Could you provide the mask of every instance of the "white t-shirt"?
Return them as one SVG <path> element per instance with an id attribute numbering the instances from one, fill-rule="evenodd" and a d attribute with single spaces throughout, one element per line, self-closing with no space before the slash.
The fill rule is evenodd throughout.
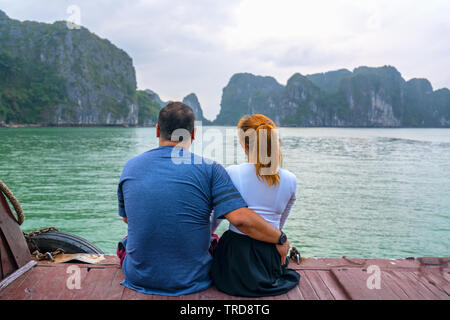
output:
<path id="1" fill-rule="evenodd" d="M 263 180 L 259 180 L 257 176 L 254 164 L 248 163 L 230 166 L 226 169 L 233 183 L 247 204 L 249 208 L 257 213 L 276 228 L 281 230 L 284 226 L 285 222 L 296 199 L 297 180 L 294 174 L 285 169 L 279 169 L 280 181 L 280 185 L 269 187 L 267 183 Z M 242 234 L 242 233 L 230 223 L 230 230 Z"/>

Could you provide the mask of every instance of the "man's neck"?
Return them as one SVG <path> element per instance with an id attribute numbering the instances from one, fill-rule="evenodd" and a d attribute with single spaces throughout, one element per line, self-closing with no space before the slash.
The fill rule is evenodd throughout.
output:
<path id="1" fill-rule="evenodd" d="M 190 149 L 191 143 L 185 144 L 178 142 L 169 141 L 165 140 L 159 139 L 159 146 L 171 146 L 175 147 L 175 146 L 188 150 Z"/>

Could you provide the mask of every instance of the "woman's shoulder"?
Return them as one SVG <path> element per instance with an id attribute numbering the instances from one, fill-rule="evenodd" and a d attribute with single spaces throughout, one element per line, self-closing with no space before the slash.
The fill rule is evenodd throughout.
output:
<path id="1" fill-rule="evenodd" d="M 297 179 L 294 173 L 293 173 L 287 169 L 281 168 L 280 167 L 279 172 L 280 175 L 285 177 L 286 179 L 297 180 Z"/>
<path id="2" fill-rule="evenodd" d="M 295 187 L 296 187 L 297 181 L 297 177 L 293 173 L 286 169 L 280 168 L 279 170 L 280 178 L 281 180 L 285 180 L 289 183 Z"/>
<path id="3" fill-rule="evenodd" d="M 238 172 L 242 172 L 246 170 L 252 169 L 253 167 L 253 165 L 248 163 L 245 163 L 236 165 L 231 165 L 227 167 L 226 168 L 227 172 L 230 173 Z"/>

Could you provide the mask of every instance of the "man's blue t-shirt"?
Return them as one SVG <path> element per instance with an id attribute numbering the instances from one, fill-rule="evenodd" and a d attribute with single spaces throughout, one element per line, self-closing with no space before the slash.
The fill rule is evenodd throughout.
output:
<path id="1" fill-rule="evenodd" d="M 128 237 L 126 245 L 126 256 L 122 266 L 126 278 L 121 284 L 143 293 L 175 296 L 189 294 L 207 289 L 212 284 L 209 275 L 212 259 L 208 251 L 210 243 L 210 216 L 212 211 L 219 218 L 232 211 L 247 206 L 223 167 L 219 164 L 205 159 L 178 147 L 163 146 L 144 153 L 128 161 L 123 170 L 118 187 L 119 215 L 128 219 Z"/>

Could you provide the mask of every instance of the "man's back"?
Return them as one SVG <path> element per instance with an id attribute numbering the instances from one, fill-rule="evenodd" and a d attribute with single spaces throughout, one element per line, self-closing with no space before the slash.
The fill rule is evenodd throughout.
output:
<path id="1" fill-rule="evenodd" d="M 218 218 L 234 210 L 247 205 L 235 188 L 223 167 L 216 163 L 206 163 L 203 159 L 184 150 L 184 158 L 173 161 L 172 152 L 179 154 L 181 149 L 176 147 L 162 146 L 135 157 L 126 164 L 119 183 L 118 195 L 119 199 L 119 214 L 128 219 L 128 238 L 126 248 L 127 253 L 123 266 L 125 277 L 124 285 L 144 293 L 171 295 L 182 295 L 203 290 L 211 285 L 209 274 L 212 259 L 208 252 L 210 235 L 209 223 L 211 210 L 214 209 Z M 190 163 L 177 163 L 186 160 Z"/>

